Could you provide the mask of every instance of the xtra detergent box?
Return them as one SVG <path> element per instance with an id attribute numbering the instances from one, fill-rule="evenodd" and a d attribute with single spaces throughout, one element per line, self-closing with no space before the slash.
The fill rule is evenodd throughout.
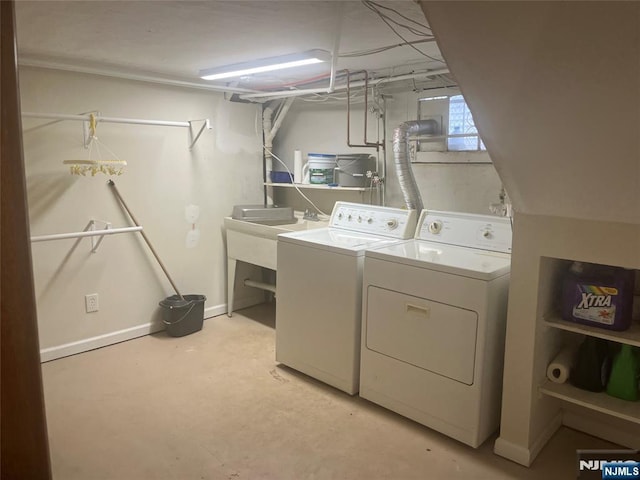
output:
<path id="1" fill-rule="evenodd" d="M 635 271 L 623 268 L 578 262 L 574 262 L 565 277 L 563 285 L 563 297 L 562 316 L 566 320 L 607 329 L 620 331 L 628 329 L 631 323 L 635 275 Z"/>

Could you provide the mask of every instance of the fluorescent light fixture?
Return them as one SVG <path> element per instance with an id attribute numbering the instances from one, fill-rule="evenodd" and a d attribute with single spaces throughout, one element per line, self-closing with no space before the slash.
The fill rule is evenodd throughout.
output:
<path id="1" fill-rule="evenodd" d="M 250 62 L 241 63 L 220 67 L 202 70 L 198 73 L 203 80 L 216 80 L 272 71 L 294 67 L 325 62 L 330 59 L 330 54 L 323 50 L 316 49 L 300 53 L 262 59 Z"/>

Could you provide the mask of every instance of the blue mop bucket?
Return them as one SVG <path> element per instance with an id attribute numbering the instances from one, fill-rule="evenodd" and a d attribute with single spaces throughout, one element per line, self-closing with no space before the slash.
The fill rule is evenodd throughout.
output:
<path id="1" fill-rule="evenodd" d="M 163 322 L 166 328 L 167 334 L 174 337 L 181 337 L 198 331 L 202 329 L 204 317 L 204 304 L 207 298 L 203 295 L 184 295 L 182 300 L 177 294 L 163 299 L 159 304 L 163 309 Z"/>

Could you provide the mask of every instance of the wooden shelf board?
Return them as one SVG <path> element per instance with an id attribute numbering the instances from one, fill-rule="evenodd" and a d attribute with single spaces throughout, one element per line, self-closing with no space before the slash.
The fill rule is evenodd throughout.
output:
<path id="1" fill-rule="evenodd" d="M 627 331 L 613 331 L 581 324 L 564 320 L 556 315 L 549 315 L 544 317 L 544 323 L 551 327 L 592 336 L 620 343 L 624 343 L 640 347 L 640 323 L 632 321 L 631 326 Z"/>
<path id="2" fill-rule="evenodd" d="M 329 191 L 358 191 L 363 192 L 371 189 L 368 187 L 349 187 L 333 186 L 329 186 L 325 184 L 303 184 L 281 183 L 271 183 L 265 182 L 264 184 L 265 186 L 278 187 L 293 188 L 297 187 L 301 189 L 313 189 Z"/>
<path id="3" fill-rule="evenodd" d="M 559 384 L 547 381 L 538 389 L 542 393 L 575 404 L 619 418 L 638 424 L 640 424 L 640 401 L 633 402 L 623 400 L 610 396 L 603 392 L 596 393 L 576 388 L 568 383 Z"/>

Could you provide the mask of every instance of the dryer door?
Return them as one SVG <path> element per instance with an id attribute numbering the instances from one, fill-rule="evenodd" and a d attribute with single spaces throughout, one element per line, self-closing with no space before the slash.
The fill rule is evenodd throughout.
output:
<path id="1" fill-rule="evenodd" d="M 468 385 L 473 384 L 478 316 L 477 312 L 423 298 L 412 296 L 369 285 L 367 295 L 366 336 L 366 348 L 415 366 Z"/>

